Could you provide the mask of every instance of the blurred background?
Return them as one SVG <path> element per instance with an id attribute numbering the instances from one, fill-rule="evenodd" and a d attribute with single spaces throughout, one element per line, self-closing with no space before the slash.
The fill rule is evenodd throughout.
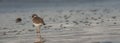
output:
<path id="1" fill-rule="evenodd" d="M 45 38 L 45 43 L 120 43 L 120 8 L 120 0 L 0 0 L 0 43 L 33 43 L 35 39 L 35 27 L 33 27 L 31 15 L 35 13 L 36 14 L 42 18 L 43 18 L 46 24 L 46 25 L 41 27 L 41 34 L 43 38 L 44 40 Z M 17 23 L 16 22 L 16 18 L 21 18 L 22 20 L 21 22 Z"/>
<path id="2" fill-rule="evenodd" d="M 119 4 L 120 0 L 0 0 L 0 12 L 4 13 L 5 12 L 13 12 L 17 10 L 18 11 L 19 10 L 28 11 L 32 9 L 32 10 L 45 9 L 53 9 L 51 10 L 56 9 L 70 9 L 68 8 L 72 9 L 70 8 L 74 9 L 85 8 L 89 8 L 104 7 L 110 7 L 119 8 L 120 6 L 119 7 L 120 3 Z"/>

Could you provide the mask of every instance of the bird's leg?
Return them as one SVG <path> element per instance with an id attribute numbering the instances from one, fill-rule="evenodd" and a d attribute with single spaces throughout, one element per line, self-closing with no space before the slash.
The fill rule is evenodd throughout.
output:
<path id="1" fill-rule="evenodd" d="M 36 42 L 42 41 L 39 39 L 41 39 L 40 30 L 40 28 L 42 26 L 37 26 L 36 29 L 36 36 L 37 34 Z"/>

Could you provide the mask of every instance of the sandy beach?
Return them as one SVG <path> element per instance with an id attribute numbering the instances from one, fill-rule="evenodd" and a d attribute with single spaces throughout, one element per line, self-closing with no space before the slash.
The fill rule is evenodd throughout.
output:
<path id="1" fill-rule="evenodd" d="M 40 32 L 41 30 L 41 34 L 43 41 L 44 39 L 44 43 L 120 43 L 120 8 L 119 4 L 120 6 L 119 0 L 100 0 L 102 1 L 96 0 L 74 0 L 76 1 L 70 0 L 72 1 L 64 0 L 51 0 L 47 1 L 39 0 L 35 1 L 31 0 L 17 0 L 19 1 L 11 0 L 13 1 L 3 0 L 3 1 L 1 0 L 0 3 L 0 43 L 34 43 L 35 39 L 35 33 L 36 35 L 35 27 L 32 26 L 32 19 L 31 17 L 34 13 L 43 18 L 46 24 L 42 26 Z M 16 23 L 15 19 L 19 17 L 23 20 L 19 23 Z"/>

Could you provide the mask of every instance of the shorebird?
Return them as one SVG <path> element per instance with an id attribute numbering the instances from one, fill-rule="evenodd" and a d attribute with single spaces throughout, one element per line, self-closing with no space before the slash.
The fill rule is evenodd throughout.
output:
<path id="1" fill-rule="evenodd" d="M 33 24 L 36 28 L 37 40 L 36 38 L 35 43 L 37 42 L 41 42 L 40 38 L 41 39 L 40 31 L 40 27 L 43 25 L 45 25 L 45 24 L 42 18 L 40 18 L 37 14 L 33 14 L 32 17 Z"/>

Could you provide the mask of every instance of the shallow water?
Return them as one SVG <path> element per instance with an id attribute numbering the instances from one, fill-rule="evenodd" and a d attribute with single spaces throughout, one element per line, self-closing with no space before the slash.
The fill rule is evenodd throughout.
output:
<path id="1" fill-rule="evenodd" d="M 53 10 L 57 9 L 55 10 L 59 9 L 63 9 L 61 10 L 68 9 L 75 9 L 90 8 L 96 8 L 97 6 L 97 8 L 101 7 L 105 8 L 106 6 L 106 8 L 110 7 L 114 8 L 112 7 L 116 8 L 120 8 L 119 7 L 120 2 L 119 4 L 120 1 L 118 0 L 4 0 L 0 2 L 0 7 L 1 5 L 0 10 L 1 8 L 0 13 L 4 13 L 9 12 L 9 13 L 14 12 L 25 12 L 32 11 L 33 12 L 37 10 L 44 10 L 49 9 L 47 10 L 52 10 L 55 9 Z"/>

